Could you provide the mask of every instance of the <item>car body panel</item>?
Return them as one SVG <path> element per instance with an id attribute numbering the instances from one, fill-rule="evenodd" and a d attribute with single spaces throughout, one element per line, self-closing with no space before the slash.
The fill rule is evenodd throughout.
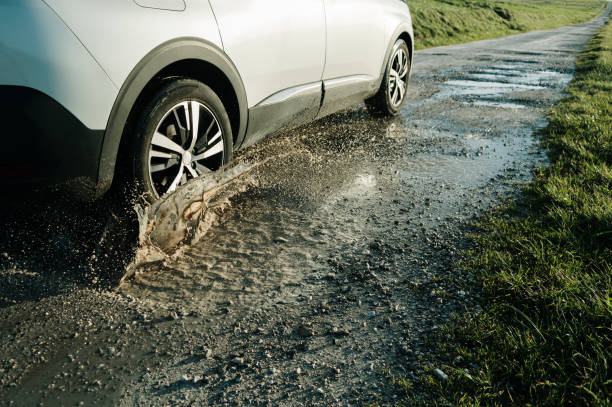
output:
<path id="1" fill-rule="evenodd" d="M 185 37 L 201 38 L 221 49 L 222 45 L 214 16 L 208 2 L 203 0 L 190 1 L 185 12 L 164 10 L 155 8 L 144 8 L 131 1 L 121 0 L 45 0 L 62 18 L 84 45 L 93 55 L 119 89 L 123 85 L 134 68 L 154 49 L 170 40 Z"/>
<path id="2" fill-rule="evenodd" d="M 87 128 L 99 130 L 104 129 L 118 91 L 104 71 L 77 38 L 55 13 L 39 0 L 5 0 L 0 3 L 0 16 L 11 16 L 4 18 L 0 27 L 0 85 L 22 86 L 35 89 L 46 94 L 61 104 L 84 124 Z M 95 98 L 85 96 L 95 94 Z"/>
<path id="3" fill-rule="evenodd" d="M 323 0 L 304 0 L 298 1 L 276 0 L 210 0 L 218 22 L 225 52 L 233 61 L 241 74 L 244 81 L 250 108 L 273 94 L 293 87 L 320 81 L 325 61 L 325 18 Z"/>
<path id="4" fill-rule="evenodd" d="M 385 22 L 382 16 L 381 6 L 390 0 L 325 0 L 327 28 L 326 60 L 323 78 L 325 80 L 357 75 L 366 75 L 374 79 L 378 78 L 380 67 L 383 62 L 386 43 L 385 39 Z"/>

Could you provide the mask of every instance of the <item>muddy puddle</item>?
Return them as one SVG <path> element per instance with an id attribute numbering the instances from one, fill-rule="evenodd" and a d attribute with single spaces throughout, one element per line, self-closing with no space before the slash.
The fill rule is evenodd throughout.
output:
<path id="1" fill-rule="evenodd" d="M 557 92 L 569 81 L 571 75 L 527 64 L 504 63 L 457 74 L 451 71 L 447 80 L 438 85 L 432 96 L 407 103 L 404 114 L 392 120 L 375 119 L 361 107 L 299 130 L 275 138 L 239 155 L 236 173 L 225 176 L 226 185 L 212 221 L 195 218 L 190 227 L 199 230 L 198 239 L 181 245 L 180 256 L 153 257 L 153 265 L 141 261 L 135 276 L 120 287 L 120 292 L 160 306 L 215 310 L 228 301 L 248 309 L 267 302 L 278 287 L 304 284 L 308 278 L 326 273 L 329 257 L 341 247 L 366 241 L 373 236 L 405 230 L 405 224 L 389 225 L 398 211 L 418 213 L 416 225 L 435 224 L 435 220 L 463 218 L 465 209 L 462 205 L 465 194 L 484 188 L 506 174 L 508 168 L 521 179 L 527 179 L 534 163 L 542 159 L 534 146 L 533 131 L 546 123 L 540 112 L 512 96 L 518 91 L 525 92 L 553 89 Z M 219 200 L 196 181 L 191 188 L 199 192 L 188 191 L 169 198 L 172 216 L 165 215 L 171 222 L 162 227 L 156 223 L 149 224 L 149 233 L 159 241 L 174 241 L 177 227 L 172 225 L 175 219 L 182 219 L 195 205 L 199 211 L 208 205 L 198 197 L 205 193 L 210 200 Z M 440 195 L 435 202 L 423 192 L 431 188 L 440 189 Z M 143 245 L 145 256 L 150 254 L 150 240 Z M 185 222 L 179 222 L 178 233 L 183 237 Z"/>

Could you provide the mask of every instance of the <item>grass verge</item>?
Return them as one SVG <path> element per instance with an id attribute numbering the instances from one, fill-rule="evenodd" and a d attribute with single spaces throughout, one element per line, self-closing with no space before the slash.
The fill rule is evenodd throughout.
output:
<path id="1" fill-rule="evenodd" d="M 406 0 L 411 9 L 415 32 L 415 42 L 418 49 L 435 46 L 453 44 L 508 35 L 538 29 L 549 29 L 584 22 L 594 17 L 604 9 L 606 3 L 601 0 L 507 0 L 503 1 L 487 0 Z"/>
<path id="2" fill-rule="evenodd" d="M 476 239 L 478 249 L 465 255 L 465 266 L 476 275 L 481 291 L 483 313 L 457 321 L 444 334 L 438 345 L 438 353 L 453 361 L 443 368 L 449 375 L 448 381 L 442 382 L 428 378 L 417 384 L 425 387 L 439 404 L 465 406 L 498 405 L 539 405 L 546 406 L 579 405 L 608 406 L 612 404 L 612 246 L 612 22 L 609 22 L 590 42 L 585 52 L 578 57 L 576 75 L 568 90 L 569 95 L 551 111 L 549 126 L 542 132 L 542 144 L 549 151 L 550 167 L 537 170 L 533 182 L 526 187 L 518 201 L 492 212 L 480 223 Z"/>

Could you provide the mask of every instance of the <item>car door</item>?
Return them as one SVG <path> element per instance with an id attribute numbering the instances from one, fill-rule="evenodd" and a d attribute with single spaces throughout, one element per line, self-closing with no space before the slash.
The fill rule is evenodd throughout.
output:
<path id="1" fill-rule="evenodd" d="M 242 78 L 247 95 L 250 112 L 249 129 L 250 143 L 270 132 L 287 125 L 287 121 L 298 119 L 305 121 L 313 119 L 320 104 L 321 90 L 321 78 L 323 71 L 325 56 L 325 18 L 323 0 L 210 0 L 219 27 L 224 49 L 236 66 Z M 259 133 L 254 139 L 252 133 Z"/>
<path id="2" fill-rule="evenodd" d="M 254 106 L 269 96 L 279 91 L 304 84 L 320 81 L 325 59 L 325 18 L 323 0 L 210 0 L 217 20 L 222 39 L 224 50 L 236 65 L 241 75 L 246 88 L 249 106 Z"/>
<path id="3" fill-rule="evenodd" d="M 323 0 L 209 0 L 217 20 L 225 52 L 235 64 L 242 78 L 246 90 L 249 108 L 249 120 L 245 145 L 251 144 L 277 130 L 292 127 L 313 120 L 318 112 L 322 93 L 321 82 L 325 57 L 325 17 Z"/>
<path id="4" fill-rule="evenodd" d="M 325 0 L 327 29 L 326 60 L 323 77 L 325 85 L 325 100 L 319 116 L 323 116 L 341 108 L 361 101 L 364 94 L 371 93 L 380 75 L 386 50 L 385 36 L 386 31 L 384 13 L 386 0 Z"/>

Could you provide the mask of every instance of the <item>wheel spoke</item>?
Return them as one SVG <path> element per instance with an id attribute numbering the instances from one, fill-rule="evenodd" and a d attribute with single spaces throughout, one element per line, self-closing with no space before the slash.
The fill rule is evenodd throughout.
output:
<path id="1" fill-rule="evenodd" d="M 196 143 L 198 135 L 199 128 L 200 110 L 200 106 L 198 102 L 192 100 L 191 105 L 192 126 L 191 131 L 191 142 L 188 151 L 192 151 Z"/>
<path id="2" fill-rule="evenodd" d="M 190 130 L 191 129 L 191 125 L 189 115 L 189 104 L 188 102 L 187 102 L 180 103 L 184 110 L 185 120 L 187 128 L 187 130 Z"/>
<path id="3" fill-rule="evenodd" d="M 211 122 L 205 133 L 198 141 L 194 147 L 194 151 L 198 151 L 204 146 L 207 144 L 210 145 L 215 138 L 216 140 L 217 135 L 218 135 L 222 134 L 220 132 L 207 142 L 208 138 L 208 136 L 216 123 L 215 117 L 211 117 Z"/>
<path id="4" fill-rule="evenodd" d="M 180 164 L 180 169 L 177 175 L 170 186 L 167 191 L 167 193 L 175 191 L 181 181 L 184 174 L 184 166 Z"/>
<path id="5" fill-rule="evenodd" d="M 408 72 L 408 59 L 404 51 L 402 49 L 401 54 L 402 55 L 401 62 L 401 68 L 399 73 L 399 77 L 402 78 L 406 76 Z"/>
<path id="6" fill-rule="evenodd" d="M 150 168 L 151 173 L 154 173 L 162 171 L 172 167 L 178 164 L 180 160 L 170 160 L 163 164 L 152 165 Z"/>
<path id="7" fill-rule="evenodd" d="M 174 108 L 172 111 L 181 139 L 181 144 L 184 146 L 186 143 L 187 132 L 185 127 L 181 124 L 177 111 L 177 108 Z"/>
<path id="8" fill-rule="evenodd" d="M 194 169 L 191 165 L 187 165 L 186 167 L 189 172 L 192 176 L 193 178 L 197 178 L 199 175 Z"/>
<path id="9" fill-rule="evenodd" d="M 220 131 L 219 131 L 208 141 L 208 145 L 211 145 L 217 141 L 222 136 L 222 132 Z"/>
<path id="10" fill-rule="evenodd" d="M 149 155 L 150 160 L 152 157 L 161 158 L 170 159 L 174 157 L 174 155 L 169 153 L 158 151 L 151 149 Z"/>
<path id="11" fill-rule="evenodd" d="M 224 148 L 222 140 L 219 140 L 216 144 L 206 151 L 198 155 L 194 156 L 192 160 L 195 161 L 199 161 L 210 157 L 217 154 L 222 153 Z"/>
<path id="12" fill-rule="evenodd" d="M 404 97 L 405 89 L 405 83 L 401 80 L 399 80 L 397 86 L 399 90 L 399 96 L 398 103 L 402 101 Z"/>
<path id="13" fill-rule="evenodd" d="M 164 135 L 158 132 L 153 135 L 152 144 L 161 147 L 174 151 L 182 155 L 184 152 L 183 148 L 173 141 Z"/>

